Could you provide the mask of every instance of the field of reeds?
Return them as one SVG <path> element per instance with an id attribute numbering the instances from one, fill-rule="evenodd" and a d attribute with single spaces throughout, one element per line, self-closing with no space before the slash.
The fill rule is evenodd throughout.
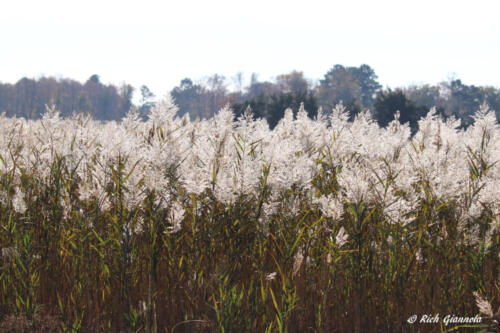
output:
<path id="1" fill-rule="evenodd" d="M 500 127 L 486 106 L 477 112 L 473 126 L 461 131 L 456 120 L 442 120 L 432 111 L 419 122 L 419 131 L 412 137 L 408 126 L 396 120 L 382 129 L 364 112 L 350 123 L 342 105 L 311 121 L 303 109 L 294 116 L 290 109 L 273 131 L 262 120 L 254 120 L 249 110 L 235 122 L 231 110 L 223 109 L 212 119 L 197 121 L 176 117 L 176 106 L 167 98 L 156 106 L 144 123 L 133 110 L 120 122 L 100 123 L 82 115 L 63 120 L 52 108 L 38 122 L 0 116 L 0 332 L 420 332 L 471 331 L 498 332 L 498 307 L 500 303 Z M 481 324 L 444 323 L 445 315 L 481 317 Z M 439 323 L 407 323 L 411 315 L 439 315 Z"/>

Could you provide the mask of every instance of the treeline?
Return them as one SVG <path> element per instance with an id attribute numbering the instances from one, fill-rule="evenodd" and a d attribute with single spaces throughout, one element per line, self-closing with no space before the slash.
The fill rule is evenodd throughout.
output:
<path id="1" fill-rule="evenodd" d="M 487 103 L 496 113 L 497 119 L 500 119 L 500 90 L 494 87 L 483 87 L 465 84 L 459 79 L 453 79 L 434 85 L 415 85 L 393 89 L 383 89 L 374 70 L 368 64 L 357 67 L 346 67 L 342 65 L 334 65 L 320 81 L 315 82 L 304 77 L 303 72 L 295 71 L 277 76 L 274 81 L 258 81 L 256 74 L 252 75 L 249 86 L 241 86 L 241 75 L 234 78 L 237 89 L 229 92 L 225 78 L 219 75 L 215 75 L 208 79 L 206 84 L 195 84 L 189 79 L 182 80 L 180 85 L 174 88 L 171 93 L 179 107 L 182 114 L 188 113 L 193 117 L 209 117 L 223 105 L 230 104 L 235 112 L 236 116 L 242 114 L 247 107 L 251 107 L 255 115 L 266 119 L 272 128 L 276 125 L 283 115 L 286 108 L 291 108 L 296 113 L 302 103 L 311 117 L 316 116 L 318 109 L 329 110 L 341 101 L 348 110 L 352 119 L 359 112 L 370 110 L 379 124 L 384 126 L 394 119 L 395 112 L 400 110 L 400 121 L 409 123 L 414 132 L 417 127 L 417 121 L 434 106 L 443 117 L 454 116 L 461 120 L 464 128 L 472 122 L 472 116 L 483 103 Z"/>
<path id="2" fill-rule="evenodd" d="M 401 122 L 409 122 L 413 130 L 416 130 L 417 120 L 435 106 L 444 117 L 454 116 L 462 120 L 462 125 L 466 126 L 472 122 L 471 116 L 482 103 L 487 103 L 500 119 L 500 90 L 494 87 L 484 87 L 464 84 L 460 79 L 453 79 L 434 85 L 416 85 L 392 89 L 383 89 L 374 70 L 369 66 L 364 64 L 358 67 L 334 66 L 319 80 L 312 80 L 305 77 L 303 72 L 295 71 L 277 76 L 273 81 L 259 81 L 257 74 L 252 74 L 248 85 L 244 85 L 244 79 L 241 72 L 229 80 L 221 75 L 215 74 L 198 83 L 189 78 L 184 79 L 169 92 L 179 107 L 179 115 L 189 114 L 192 119 L 212 117 L 222 106 L 230 105 L 238 117 L 247 107 L 251 107 L 256 117 L 266 118 L 272 129 L 284 115 L 285 109 L 290 107 L 296 113 L 302 102 L 310 117 L 314 117 L 320 109 L 329 110 L 341 101 L 349 111 L 352 118 L 361 111 L 370 110 L 380 125 L 384 126 L 393 119 L 396 111 L 400 111 Z M 120 87 L 101 84 L 98 75 L 93 75 L 83 84 L 69 79 L 41 78 L 37 80 L 23 78 L 15 84 L 0 84 L 0 112 L 6 112 L 8 116 L 22 116 L 28 118 L 39 118 L 44 111 L 46 104 L 54 104 L 63 116 L 82 112 L 91 114 L 98 120 L 117 120 L 123 117 L 132 105 L 134 90 L 132 86 L 124 84 Z M 136 106 L 145 119 L 149 110 L 155 104 L 156 96 L 144 85 L 139 88 L 140 100 Z"/>
<path id="3" fill-rule="evenodd" d="M 60 111 L 62 116 L 68 116 L 74 113 L 87 113 L 100 120 L 108 120 L 119 119 L 125 115 L 132 105 L 133 87 L 124 83 L 121 87 L 102 84 L 98 75 L 93 75 L 83 84 L 71 79 L 58 79 L 51 77 L 43 77 L 36 80 L 34 79 L 23 78 L 14 84 L 0 84 L 0 113 L 4 113 L 8 116 L 24 117 L 28 119 L 38 119 L 45 111 L 47 105 L 54 105 Z"/>

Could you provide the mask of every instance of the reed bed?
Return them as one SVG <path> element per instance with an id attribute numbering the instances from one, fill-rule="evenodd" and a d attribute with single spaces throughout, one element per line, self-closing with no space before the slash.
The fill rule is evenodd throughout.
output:
<path id="1" fill-rule="evenodd" d="M 65 120 L 52 108 L 38 121 L 0 117 L 0 331 L 11 332 L 419 332 L 472 331 L 498 332 L 500 224 L 500 127 L 485 105 L 477 112 L 474 124 L 464 131 L 454 119 L 442 120 L 433 110 L 419 122 L 419 131 L 412 137 L 409 127 L 396 119 L 385 128 L 378 127 L 367 113 L 360 113 L 352 123 L 341 105 L 311 121 L 302 108 L 295 116 L 290 109 L 273 131 L 264 120 L 254 120 L 250 110 L 236 120 L 227 107 L 210 120 L 196 121 L 176 117 L 177 108 L 168 97 L 152 110 L 147 122 L 141 121 L 134 109 L 120 122 L 102 123 L 81 115 Z M 483 317 L 480 325 L 444 324 L 444 314 Z M 442 315 L 438 324 L 408 323 L 406 319 L 415 314 Z"/>

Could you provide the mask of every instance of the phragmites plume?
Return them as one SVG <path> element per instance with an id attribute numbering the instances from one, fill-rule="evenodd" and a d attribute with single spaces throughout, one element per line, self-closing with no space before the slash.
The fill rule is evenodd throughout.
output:
<path id="1" fill-rule="evenodd" d="M 491 318 L 494 314 L 493 313 L 492 307 L 488 300 L 484 298 L 476 291 L 473 294 L 475 298 L 477 307 L 481 313 Z"/>
<path id="2" fill-rule="evenodd" d="M 275 279 L 277 275 L 277 272 L 273 272 L 271 273 L 270 273 L 265 276 L 265 280 L 267 281 L 271 281 Z"/>
<path id="3" fill-rule="evenodd" d="M 338 247 L 339 248 L 345 245 L 348 241 L 349 236 L 348 235 L 345 231 L 344 227 L 342 226 L 338 232 L 336 236 L 336 243 Z"/>
<path id="4" fill-rule="evenodd" d="M 302 264 L 304 258 L 301 252 L 300 251 L 295 255 L 294 260 L 292 272 L 292 276 L 296 276 L 299 271 Z"/>

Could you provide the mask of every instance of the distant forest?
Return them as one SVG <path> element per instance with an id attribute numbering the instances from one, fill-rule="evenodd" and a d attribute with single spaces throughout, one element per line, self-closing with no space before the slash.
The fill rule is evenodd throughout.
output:
<path id="1" fill-rule="evenodd" d="M 453 115 L 461 120 L 464 127 L 472 122 L 471 116 L 483 103 L 487 103 L 500 120 L 500 90 L 494 87 L 466 85 L 459 79 L 454 79 L 435 85 L 418 85 L 384 90 L 371 66 L 347 67 L 335 64 L 317 83 L 303 76 L 303 72 L 295 71 L 277 76 L 274 81 L 259 81 L 257 74 L 252 74 L 249 85 L 244 87 L 242 73 L 238 74 L 230 80 L 216 73 L 201 82 L 195 82 L 189 78 L 185 78 L 170 92 L 179 108 L 179 115 L 189 114 L 192 119 L 210 117 L 223 106 L 230 105 L 237 117 L 249 106 L 257 117 L 265 118 L 271 127 L 275 126 L 284 114 L 285 109 L 290 107 L 296 112 L 302 103 L 311 117 L 316 116 L 318 109 L 329 110 L 341 101 L 353 117 L 358 113 L 365 110 L 371 110 L 380 125 L 384 126 L 394 118 L 394 113 L 399 109 L 401 122 L 409 122 L 411 127 L 415 130 L 419 118 L 427 113 L 430 108 L 435 106 L 440 114 L 446 117 Z M 118 86 L 102 84 L 98 75 L 92 75 L 84 84 L 71 79 L 58 79 L 51 77 L 44 77 L 37 79 L 23 78 L 14 84 L 0 83 L 0 112 L 10 117 L 24 117 L 30 119 L 38 119 L 45 111 L 45 105 L 53 105 L 61 112 L 62 116 L 69 116 L 76 113 L 87 113 L 100 120 L 118 120 L 125 116 L 131 107 L 137 108 L 145 119 L 150 108 L 154 106 L 157 99 L 147 86 L 141 86 L 138 91 L 141 97 L 137 106 L 133 104 L 134 87 L 127 84 Z M 233 88 L 229 90 L 230 82 Z"/>

